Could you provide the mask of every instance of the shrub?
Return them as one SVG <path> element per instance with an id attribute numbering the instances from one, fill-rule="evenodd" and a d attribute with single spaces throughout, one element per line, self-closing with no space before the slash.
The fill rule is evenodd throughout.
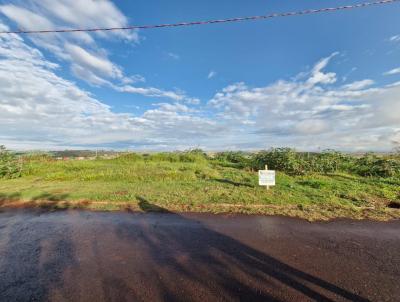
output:
<path id="1" fill-rule="evenodd" d="M 144 158 L 149 161 L 154 161 L 179 162 L 193 163 L 198 162 L 206 162 L 207 158 L 206 154 L 201 151 L 197 150 L 191 150 L 193 151 L 177 152 L 170 152 L 158 153 L 152 154 Z"/>
<path id="2" fill-rule="evenodd" d="M 244 168 L 251 168 L 252 162 L 252 157 L 247 154 L 243 152 L 220 152 L 215 155 L 214 158 L 217 162 L 223 166 L 227 166 L 232 167 L 243 169 Z"/>
<path id="3" fill-rule="evenodd" d="M 354 172 L 362 176 L 370 176 L 387 177 L 400 176 L 400 161 L 395 159 L 387 159 L 379 157 L 373 154 L 367 154 L 357 160 L 353 168 Z"/>
<path id="4" fill-rule="evenodd" d="M 308 163 L 308 168 L 310 172 L 325 173 L 334 173 L 340 171 L 347 171 L 352 164 L 353 160 L 351 157 L 339 152 L 332 150 L 326 150 L 320 153 L 307 154 L 306 160 Z"/>
<path id="5" fill-rule="evenodd" d="M 21 176 L 21 166 L 18 162 L 18 160 L 16 156 L 7 150 L 4 146 L 0 146 L 0 178 L 16 178 Z"/>
<path id="6" fill-rule="evenodd" d="M 133 153 L 125 153 L 127 154 L 123 154 L 117 157 L 115 160 L 121 162 L 132 162 L 141 161 L 143 160 L 143 156 L 139 155 L 141 154 Z"/>
<path id="7" fill-rule="evenodd" d="M 309 163 L 298 153 L 294 149 L 288 148 L 273 148 L 268 151 L 264 151 L 260 152 L 253 157 L 252 165 L 254 169 L 264 169 L 265 165 L 268 165 L 268 168 L 281 171 L 291 175 L 304 175 L 309 169 Z"/>

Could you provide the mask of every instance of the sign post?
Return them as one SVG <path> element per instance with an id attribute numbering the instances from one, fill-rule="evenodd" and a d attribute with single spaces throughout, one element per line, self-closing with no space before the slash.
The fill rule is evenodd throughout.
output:
<path id="1" fill-rule="evenodd" d="M 271 189 L 270 188 L 270 186 L 275 186 L 275 171 L 273 170 L 268 170 L 268 166 L 266 164 L 265 169 L 266 170 L 259 170 L 259 185 L 262 186 L 266 186 L 267 190 Z"/>

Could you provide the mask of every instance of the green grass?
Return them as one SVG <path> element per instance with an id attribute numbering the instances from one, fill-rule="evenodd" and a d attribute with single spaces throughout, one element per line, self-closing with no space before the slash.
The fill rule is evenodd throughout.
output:
<path id="1" fill-rule="evenodd" d="M 223 213 L 274 214 L 301 217 L 311 220 L 341 217 L 383 219 L 400 218 L 400 210 L 387 207 L 389 203 L 399 201 L 400 178 L 370 178 L 344 174 L 314 174 L 303 176 L 291 176 L 277 172 L 277 186 L 268 191 L 263 187 L 259 187 L 257 173 L 207 159 L 199 155 L 160 154 L 147 156 L 129 155 L 109 160 L 62 161 L 42 160 L 31 160 L 24 164 L 21 178 L 0 180 L 0 203 L 3 207 L 18 206 L 35 206 L 53 209 L 74 208 L 86 208 L 96 210 L 144 210 L 140 202 L 144 200 L 159 210 Z"/>

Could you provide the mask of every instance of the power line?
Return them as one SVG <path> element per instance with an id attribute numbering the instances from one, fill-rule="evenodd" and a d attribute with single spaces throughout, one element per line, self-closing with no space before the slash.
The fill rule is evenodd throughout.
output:
<path id="1" fill-rule="evenodd" d="M 211 24 L 228 23 L 247 21 L 250 21 L 275 18 L 315 14 L 320 13 L 354 9 L 387 4 L 393 4 L 400 1 L 400 0 L 380 0 L 382 1 L 368 2 L 353 5 L 316 9 L 311 9 L 300 11 L 280 13 L 276 13 L 268 15 L 253 16 L 222 19 L 176 23 L 152 25 L 136 25 L 123 27 L 101 28 L 60 29 L 48 30 L 24 30 L 4 31 L 0 31 L 0 34 L 35 34 L 58 33 L 90 32 L 107 31 L 129 30 L 142 29 L 150 29 L 174 27 L 179 27 L 201 25 Z"/>

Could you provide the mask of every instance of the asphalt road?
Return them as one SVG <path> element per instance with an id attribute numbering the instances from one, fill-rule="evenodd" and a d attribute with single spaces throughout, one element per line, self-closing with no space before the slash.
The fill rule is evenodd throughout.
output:
<path id="1" fill-rule="evenodd" d="M 106 213 L 79 211 L 52 212 L 40 211 L 15 210 L 0 213 L 0 301 L 235 301 L 400 301 L 400 222 L 379 223 L 375 222 L 357 222 L 345 220 L 323 223 L 310 223 L 300 220 L 278 217 L 244 216 L 220 216 L 193 214 L 164 214 Z"/>

